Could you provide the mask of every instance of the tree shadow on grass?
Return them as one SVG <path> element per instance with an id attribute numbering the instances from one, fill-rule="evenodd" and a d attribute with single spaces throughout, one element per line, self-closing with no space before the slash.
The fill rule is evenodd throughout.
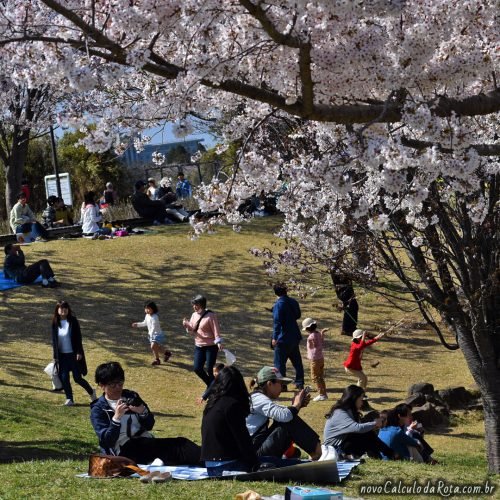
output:
<path id="1" fill-rule="evenodd" d="M 57 392 L 45 387 L 40 387 L 26 384 L 22 384 L 10 383 L 0 380 L 0 386 L 12 387 L 16 387 L 20 388 L 33 390 L 51 393 Z"/>
<path id="2" fill-rule="evenodd" d="M 89 454 L 95 452 L 95 447 L 90 447 L 88 442 L 82 440 L 68 439 L 64 439 L 64 441 L 20 441 L 16 442 L 0 441 L 0 463 L 8 463 L 12 462 L 50 459 L 55 460 L 81 460 L 88 457 Z M 77 449 L 80 451 L 72 451 L 71 449 Z"/>

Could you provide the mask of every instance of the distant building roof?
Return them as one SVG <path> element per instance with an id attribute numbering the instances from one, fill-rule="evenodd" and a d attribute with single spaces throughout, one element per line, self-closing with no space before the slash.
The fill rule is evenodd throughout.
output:
<path id="1" fill-rule="evenodd" d="M 142 151 L 138 153 L 132 143 L 130 146 L 121 157 L 121 161 L 129 167 L 152 165 L 152 155 L 155 151 L 167 156 L 170 151 L 180 146 L 185 149 L 188 154 L 192 155 L 196 153 L 197 151 L 205 149 L 202 143 L 205 139 L 201 138 L 202 139 L 195 139 L 158 144 L 147 144 Z"/>

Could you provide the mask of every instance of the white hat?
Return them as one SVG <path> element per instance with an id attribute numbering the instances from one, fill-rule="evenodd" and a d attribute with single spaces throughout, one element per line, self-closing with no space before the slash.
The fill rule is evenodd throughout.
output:
<path id="1" fill-rule="evenodd" d="M 314 319 L 310 318 L 305 318 L 302 322 L 302 330 L 304 331 L 306 330 L 313 325 L 317 324 L 317 323 Z"/>
<path id="2" fill-rule="evenodd" d="M 365 330 L 357 329 L 352 333 L 352 338 L 355 339 L 361 338 L 365 332 L 363 331 Z"/>

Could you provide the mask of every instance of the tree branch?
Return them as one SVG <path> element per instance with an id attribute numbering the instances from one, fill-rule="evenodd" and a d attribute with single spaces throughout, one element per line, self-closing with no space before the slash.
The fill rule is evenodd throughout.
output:
<path id="1" fill-rule="evenodd" d="M 437 143 L 433 143 L 429 141 L 423 141 L 414 139 L 410 139 L 403 136 L 401 140 L 401 144 L 406 147 L 418 150 L 423 150 L 428 148 L 435 147 L 441 152 L 447 154 L 451 154 L 454 150 L 450 148 L 444 148 L 441 144 Z M 481 156 L 495 156 L 500 155 L 500 144 L 474 144 L 470 145 L 469 149 L 473 149 Z"/>
<path id="2" fill-rule="evenodd" d="M 303 43 L 299 37 L 295 37 L 290 34 L 285 34 L 278 31 L 272 22 L 267 16 L 265 11 L 258 5 L 253 4 L 250 0 L 239 0 L 240 4 L 248 11 L 250 15 L 259 21 L 264 30 L 270 37 L 274 41 L 278 44 L 298 49 L 302 47 Z"/>
<path id="3" fill-rule="evenodd" d="M 313 104 L 311 100 L 313 83 L 308 72 L 309 68 L 307 43 L 289 34 L 280 33 L 274 26 L 264 11 L 249 0 L 240 0 L 241 5 L 260 22 L 263 28 L 273 41 L 281 45 L 302 50 L 303 70 L 300 75 L 303 89 L 303 100 L 290 105 L 286 104 L 286 98 L 277 92 L 245 83 L 239 80 L 230 79 L 217 82 L 205 77 L 199 81 L 202 85 L 265 103 L 293 115 L 320 122 L 330 122 L 342 124 L 358 124 L 371 122 L 376 120 L 382 123 L 401 122 L 404 103 L 399 102 L 375 104 L 364 104 L 356 103 L 341 105 Z M 461 99 L 450 98 L 443 96 L 428 102 L 432 114 L 440 117 L 489 115 L 500 111 L 500 88 L 488 93 L 483 93 Z M 127 66 L 127 51 L 85 21 L 75 12 L 63 6 L 55 0 L 41 0 L 50 8 L 70 21 L 81 30 L 84 35 L 94 40 L 96 47 L 110 51 L 109 55 L 99 54 L 106 60 Z M 150 60 L 141 69 L 145 71 L 167 79 L 174 79 L 184 70 L 165 60 L 156 54 L 152 54 Z M 482 155 L 498 154 L 497 145 L 483 146 L 477 145 Z M 82 47 L 83 41 L 69 41 L 61 39 L 53 41 L 57 43 L 73 45 L 77 43 Z M 27 35 L 24 40 L 42 40 L 43 36 Z"/>

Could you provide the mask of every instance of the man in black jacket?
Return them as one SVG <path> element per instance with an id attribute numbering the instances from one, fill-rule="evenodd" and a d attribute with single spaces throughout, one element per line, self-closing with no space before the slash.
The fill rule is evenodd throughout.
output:
<path id="1" fill-rule="evenodd" d="M 98 438 L 101 449 L 104 453 L 128 457 L 138 463 L 149 464 L 156 458 L 160 459 L 167 465 L 199 465 L 200 459 L 200 447 L 189 439 L 183 437 L 167 438 L 155 438 L 151 433 L 155 420 L 154 416 L 147 405 L 136 392 L 123 388 L 125 377 L 124 370 L 118 362 L 108 362 L 98 366 L 95 373 L 95 380 L 104 394 L 91 404 L 91 423 Z"/>
<path id="2" fill-rule="evenodd" d="M 168 223 L 167 215 L 164 203 L 158 200 L 151 200 L 145 192 L 146 182 L 140 180 L 135 183 L 135 191 L 131 198 L 132 204 L 134 208 L 140 217 L 153 220 L 153 223 L 158 225 L 164 223 Z"/>
<path id="3" fill-rule="evenodd" d="M 59 285 L 54 276 L 50 263 L 46 259 L 40 260 L 26 267 L 24 254 L 19 245 L 10 243 L 4 246 L 5 255 L 4 266 L 4 272 L 5 278 L 14 280 L 19 283 L 26 284 L 33 283 L 41 274 L 42 278 L 42 287 L 47 288 L 53 288 Z"/>

